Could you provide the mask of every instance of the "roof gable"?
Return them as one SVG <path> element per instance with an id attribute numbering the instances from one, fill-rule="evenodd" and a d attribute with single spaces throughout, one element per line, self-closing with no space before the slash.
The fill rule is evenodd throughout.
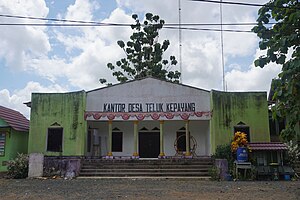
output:
<path id="1" fill-rule="evenodd" d="M 11 127 L 15 130 L 20 131 L 28 132 L 29 130 L 29 120 L 19 112 L 2 106 L 0 106 L 0 118 L 4 121 Z"/>
<path id="2" fill-rule="evenodd" d="M 179 83 L 176 83 L 165 80 L 160 79 L 153 77 L 144 77 L 144 78 L 132 80 L 128 81 L 124 83 L 118 83 L 113 85 L 100 88 L 94 89 L 86 92 L 89 93 L 94 92 L 100 90 L 105 90 L 110 89 L 116 87 L 121 87 L 125 85 L 125 86 L 129 85 L 142 83 L 147 81 L 151 81 L 159 83 L 164 83 L 171 86 L 171 85 L 175 87 L 184 87 L 188 88 L 202 91 L 207 92 L 209 93 L 210 91 L 203 89 L 187 85 Z"/>

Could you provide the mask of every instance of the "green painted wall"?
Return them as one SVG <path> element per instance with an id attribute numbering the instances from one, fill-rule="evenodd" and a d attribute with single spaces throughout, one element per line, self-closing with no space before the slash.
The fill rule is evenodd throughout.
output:
<path id="1" fill-rule="evenodd" d="M 214 153 L 217 146 L 223 144 L 229 143 L 232 139 L 234 134 L 234 127 L 240 122 L 244 123 L 250 127 L 250 138 L 251 142 L 260 142 L 258 141 L 270 142 L 269 125 L 268 117 L 267 92 L 229 92 L 211 91 L 211 107 L 213 113 L 210 126 L 211 152 Z"/>
<path id="2" fill-rule="evenodd" d="M 64 93 L 33 93 L 31 101 L 31 114 L 30 125 L 29 144 L 28 153 L 42 153 L 45 155 L 80 156 L 85 154 L 87 124 L 84 118 L 84 113 L 86 106 L 86 95 L 85 91 L 78 91 L 80 92 Z M 48 130 L 54 123 L 58 123 L 63 129 L 63 143 L 62 152 L 47 152 L 47 135 Z"/>
<path id="3" fill-rule="evenodd" d="M 6 161 L 14 159 L 16 157 L 17 153 L 25 153 L 26 155 L 28 148 L 28 132 L 22 132 L 16 131 L 10 128 L 0 128 L 0 131 L 6 132 L 5 145 L 5 154 L 4 156 L 0 156 L 0 171 L 7 171 L 7 167 L 3 165 L 3 161 Z"/>

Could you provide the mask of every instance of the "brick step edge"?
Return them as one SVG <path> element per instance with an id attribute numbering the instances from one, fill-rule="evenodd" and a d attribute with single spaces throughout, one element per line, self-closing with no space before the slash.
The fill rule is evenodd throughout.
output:
<path id="1" fill-rule="evenodd" d="M 207 172 L 210 170 L 208 169 L 122 169 L 118 170 L 110 169 L 83 169 L 79 172 L 83 173 L 84 172 L 125 172 L 123 173 L 128 172 L 179 172 L 177 173 L 184 172 Z"/>
<path id="2" fill-rule="evenodd" d="M 79 179 L 133 179 L 131 180 L 140 179 L 191 179 L 206 180 L 210 180 L 211 178 L 211 176 L 131 176 L 127 177 L 123 176 L 105 176 L 107 177 L 99 176 L 80 176 L 76 178 Z"/>
<path id="3" fill-rule="evenodd" d="M 205 169 L 210 168 L 213 166 L 211 165 L 190 165 L 186 166 L 180 165 L 160 166 L 140 166 L 136 165 L 130 166 L 103 166 L 95 165 L 97 166 L 89 165 L 85 165 L 81 166 L 81 169 L 200 169 L 204 168 Z"/>
<path id="4" fill-rule="evenodd" d="M 207 173 L 91 173 L 93 174 L 85 173 L 80 173 L 79 177 L 84 176 L 98 176 L 105 177 L 109 176 L 113 177 L 118 176 L 126 177 L 135 176 L 165 176 L 163 177 L 168 176 L 211 176 Z"/>

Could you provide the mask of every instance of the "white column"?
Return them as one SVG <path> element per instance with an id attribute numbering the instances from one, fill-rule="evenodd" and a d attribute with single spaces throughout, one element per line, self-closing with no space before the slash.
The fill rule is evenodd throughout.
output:
<path id="1" fill-rule="evenodd" d="M 191 156 L 190 147 L 190 139 L 189 126 L 189 122 L 187 119 L 185 122 L 186 136 L 186 154 L 184 155 L 189 156 Z"/>
<path id="2" fill-rule="evenodd" d="M 159 157 L 161 158 L 165 156 L 164 149 L 164 121 L 160 121 L 160 152 Z"/>
<path id="3" fill-rule="evenodd" d="M 138 149 L 138 121 L 134 121 L 134 150 L 133 157 L 136 158 L 139 156 Z"/>
<path id="4" fill-rule="evenodd" d="M 108 151 L 107 156 L 111 157 L 112 155 L 113 157 L 112 150 L 112 122 L 111 119 L 108 123 Z"/>

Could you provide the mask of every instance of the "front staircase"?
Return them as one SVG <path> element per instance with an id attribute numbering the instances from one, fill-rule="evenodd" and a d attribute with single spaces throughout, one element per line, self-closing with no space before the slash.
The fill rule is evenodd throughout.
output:
<path id="1" fill-rule="evenodd" d="M 156 159 L 102 159 L 83 159 L 82 162 L 79 177 L 95 177 L 93 178 L 100 177 L 153 177 L 186 178 L 197 178 L 208 179 L 210 178 L 209 171 L 213 165 L 212 159 L 208 157 L 203 158 L 184 159 L 180 158 Z"/>

